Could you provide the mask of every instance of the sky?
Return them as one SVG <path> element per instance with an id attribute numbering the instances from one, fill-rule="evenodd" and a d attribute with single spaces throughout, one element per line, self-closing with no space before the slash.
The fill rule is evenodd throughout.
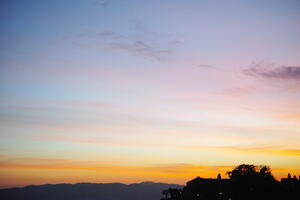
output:
<path id="1" fill-rule="evenodd" d="M 255 0 L 251 1 L 233 0 L 223 1 L 209 0 L 44 0 L 1 0 L 0 7 L 0 188 L 13 187 L 34 184 L 90 182 L 115 182 L 130 183 L 149 181 L 184 184 L 196 176 L 207 177 L 216 177 L 219 172 L 225 178 L 227 171 L 240 164 L 269 165 L 277 180 L 290 174 L 300 175 L 300 2 L 296 0 Z"/>

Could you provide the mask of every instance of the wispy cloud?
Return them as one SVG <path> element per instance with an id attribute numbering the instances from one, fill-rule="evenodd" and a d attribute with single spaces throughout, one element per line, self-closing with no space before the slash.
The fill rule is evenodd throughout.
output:
<path id="1" fill-rule="evenodd" d="M 108 5 L 110 1 L 111 0 L 92 0 L 92 3 L 95 5 L 99 5 L 104 7 Z"/>
<path id="2" fill-rule="evenodd" d="M 81 38 L 97 39 L 100 40 L 119 40 L 124 39 L 124 36 L 121 35 L 113 31 L 104 31 L 98 32 L 92 31 L 86 30 L 88 31 L 84 31 L 78 35 Z"/>
<path id="3" fill-rule="evenodd" d="M 174 145 L 162 144 L 151 142 L 143 142 L 143 143 L 126 139 L 120 140 L 119 138 L 118 140 L 109 138 L 107 137 L 79 137 L 61 136 L 46 136 L 42 137 L 35 137 L 38 139 L 44 139 L 52 141 L 67 142 L 77 143 L 90 144 L 99 145 L 118 146 L 127 146 L 134 147 L 132 146 L 142 147 L 146 147 L 144 146 L 151 147 L 164 147 L 168 146 L 170 147 L 174 147 Z"/>
<path id="4" fill-rule="evenodd" d="M 94 162 L 88 161 L 76 161 L 65 159 L 50 158 L 28 157 L 12 157 L 6 156 L 0 163 L 0 169 L 43 169 L 62 170 L 66 169 L 81 170 L 101 170 L 108 169 L 108 166 L 113 167 L 112 163 L 108 163 L 102 162 L 102 164 L 92 161 Z"/>
<path id="5" fill-rule="evenodd" d="M 223 90 L 222 94 L 224 94 L 236 96 L 240 96 L 247 95 L 253 93 L 256 89 L 255 87 L 251 86 L 245 86 L 243 87 L 238 87 L 230 88 Z"/>
<path id="6" fill-rule="evenodd" d="M 139 57 L 152 59 L 165 62 L 173 59 L 172 57 L 176 52 L 176 46 L 181 42 L 172 36 L 152 32 L 140 24 L 135 24 L 134 26 L 130 27 L 127 34 L 121 33 L 123 34 L 113 31 L 86 31 L 78 35 L 81 39 L 80 44 L 81 47 L 89 48 L 93 47 L 95 48 L 100 46 L 108 50 L 125 52 L 131 55 Z"/>
<path id="7" fill-rule="evenodd" d="M 258 154 L 256 153 L 263 154 L 276 155 L 293 156 L 300 156 L 300 149 L 290 149 L 271 147 L 218 147 L 219 149 L 226 150 L 237 151 L 245 153 L 253 153 Z"/>
<path id="8" fill-rule="evenodd" d="M 139 56 L 147 58 L 155 59 L 161 61 L 167 61 L 171 58 L 168 57 L 171 56 L 174 52 L 174 50 L 169 48 L 159 48 L 155 47 L 149 43 L 148 43 L 144 40 L 136 40 L 128 43 L 124 42 L 113 42 L 110 44 L 112 49 L 124 51 L 128 52 L 135 56 Z"/>
<path id="9" fill-rule="evenodd" d="M 266 78 L 287 79 L 300 80 L 300 66 L 284 66 L 274 67 L 266 66 L 259 64 L 253 64 L 253 66 L 252 66 L 247 69 L 243 71 L 246 75 L 252 76 L 256 76 Z"/>
<path id="10" fill-rule="evenodd" d="M 300 155 L 300 149 L 285 148 L 262 146 L 188 146 L 184 148 L 197 150 L 210 149 L 214 149 L 218 150 L 244 153 L 249 154 L 260 154 L 273 155 L 288 156 L 292 156 L 299 157 Z"/>
<path id="11" fill-rule="evenodd" d="M 212 69 L 216 69 L 216 67 L 212 65 L 202 64 L 195 66 L 199 68 Z"/>
<path id="12" fill-rule="evenodd" d="M 39 169 L 62 170 L 66 169 L 77 170 L 91 170 L 95 171 L 102 170 L 111 172 L 126 173 L 132 173 L 132 174 L 140 172 L 150 175 L 155 176 L 171 174 L 175 175 L 175 174 L 183 176 L 187 174 L 196 174 L 200 172 L 207 174 L 208 173 L 215 172 L 217 167 L 221 171 L 233 168 L 230 166 L 220 166 L 196 165 L 184 163 L 164 164 L 156 164 L 144 166 L 138 165 L 119 165 L 115 163 L 105 162 L 101 161 L 77 161 L 65 159 L 50 158 L 30 157 L 14 157 L 2 155 L 2 160 L 0 163 L 0 169 Z"/>
<path id="13" fill-rule="evenodd" d="M 153 178 L 155 177 L 160 178 L 165 177 L 180 180 L 182 184 L 188 178 L 193 178 L 197 176 L 208 177 L 215 177 L 219 173 L 225 175 L 227 171 L 231 170 L 234 166 L 219 166 L 199 165 L 184 163 L 163 164 L 143 165 L 120 165 L 111 163 L 107 163 L 98 161 L 79 161 L 67 160 L 52 158 L 18 157 L 5 157 L 7 158 L 0 162 L 0 169 L 28 170 L 28 173 L 21 175 L 25 176 L 29 176 L 31 175 L 29 170 L 36 169 L 34 170 L 39 170 L 39 173 L 44 173 L 40 170 L 45 170 L 45 173 L 50 170 L 57 170 L 55 171 L 64 170 L 78 170 L 82 171 L 76 173 L 86 173 L 90 174 L 91 173 L 118 174 L 119 181 L 124 182 L 123 179 L 129 176 L 142 178 L 141 177 Z"/>

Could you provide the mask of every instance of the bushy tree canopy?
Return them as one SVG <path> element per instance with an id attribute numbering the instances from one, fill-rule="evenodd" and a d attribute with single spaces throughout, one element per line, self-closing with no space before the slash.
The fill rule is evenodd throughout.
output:
<path id="1" fill-rule="evenodd" d="M 265 166 L 259 166 L 243 164 L 238 166 L 231 171 L 227 172 L 231 180 L 240 180 L 249 181 L 254 179 L 267 180 L 271 181 L 275 179 L 274 178 L 269 167 Z"/>

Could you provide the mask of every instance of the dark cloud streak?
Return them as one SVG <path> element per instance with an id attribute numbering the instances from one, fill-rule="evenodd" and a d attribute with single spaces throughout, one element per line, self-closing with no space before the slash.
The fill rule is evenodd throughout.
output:
<path id="1" fill-rule="evenodd" d="M 242 71 L 247 75 L 250 76 L 254 76 L 266 78 L 289 79 L 294 80 L 300 80 L 300 66 L 282 66 L 271 69 L 265 68 L 260 65 L 256 65 Z"/>

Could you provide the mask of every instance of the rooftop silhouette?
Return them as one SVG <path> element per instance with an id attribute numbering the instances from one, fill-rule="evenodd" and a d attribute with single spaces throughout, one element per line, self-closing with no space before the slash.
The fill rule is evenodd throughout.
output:
<path id="1" fill-rule="evenodd" d="M 216 179 L 196 177 L 194 180 L 188 181 L 185 187 L 181 189 L 170 188 L 162 191 L 164 197 L 160 200 L 251 200 L 270 200 L 268 199 L 277 200 L 295 200 L 300 198 L 300 175 L 298 180 L 296 175 L 292 178 L 289 173 L 287 178 L 283 178 L 279 181 L 275 180 L 269 167 L 265 166 L 259 166 L 242 164 L 235 168 L 231 171 L 227 172 L 229 177 L 226 179 L 222 179 L 220 174 L 218 174 Z"/>

